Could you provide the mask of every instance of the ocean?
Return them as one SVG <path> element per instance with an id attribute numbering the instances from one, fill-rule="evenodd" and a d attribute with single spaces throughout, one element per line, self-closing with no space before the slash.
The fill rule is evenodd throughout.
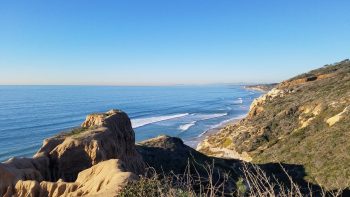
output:
<path id="1" fill-rule="evenodd" d="M 14 156 L 24 156 L 31 157 L 41 146 L 44 139 L 80 125 L 88 114 L 98 112 L 105 112 L 111 109 L 121 109 L 129 115 L 134 129 L 137 142 L 163 134 L 182 138 L 186 144 L 192 145 L 209 130 L 220 126 L 232 120 L 242 118 L 247 114 L 251 102 L 262 93 L 245 89 L 241 86 L 229 85 L 183 86 L 173 86 L 128 87 L 120 86 L 0 86 L 0 162 Z"/>

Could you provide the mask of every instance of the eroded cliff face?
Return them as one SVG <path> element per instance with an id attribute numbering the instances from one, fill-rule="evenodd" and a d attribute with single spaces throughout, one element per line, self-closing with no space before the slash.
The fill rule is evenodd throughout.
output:
<path id="1" fill-rule="evenodd" d="M 43 145 L 33 158 L 13 158 L 5 162 L 0 164 L 0 195 L 7 196 L 78 196 L 85 195 L 89 196 L 100 195 L 108 193 L 108 196 L 114 196 L 121 186 L 131 180 L 136 178 L 135 174 L 143 173 L 145 165 L 141 157 L 136 150 L 134 133 L 129 118 L 124 112 L 116 110 L 112 110 L 105 113 L 89 115 L 81 128 L 74 129 L 72 132 L 59 135 L 45 140 Z"/>
<path id="2" fill-rule="evenodd" d="M 350 175 L 342 172 L 349 171 L 350 145 L 348 138 L 350 134 L 350 62 L 346 60 L 339 63 L 323 67 L 282 82 L 273 89 L 253 102 L 247 117 L 236 124 L 227 126 L 218 133 L 208 137 L 196 148 L 202 152 L 214 156 L 240 159 L 257 163 L 280 162 L 304 165 L 308 181 L 319 184 L 331 189 L 350 186 Z"/>
<path id="3" fill-rule="evenodd" d="M 65 182 L 61 180 L 56 182 L 42 181 L 38 181 L 32 177 L 28 177 L 17 180 L 7 186 L 6 191 L 2 195 L 6 197 L 15 196 L 23 196 L 42 197 L 53 196 L 51 197 L 68 196 L 72 197 L 81 196 L 114 196 L 130 181 L 136 180 L 137 176 L 133 172 L 128 172 L 121 160 L 111 159 L 99 163 L 79 173 L 77 179 L 73 182 Z M 8 176 L 5 180 L 10 180 Z"/>
<path id="4" fill-rule="evenodd" d="M 112 110 L 106 113 L 88 115 L 86 120 L 78 130 L 72 133 L 67 133 L 45 140 L 44 144 L 40 150 L 35 154 L 34 158 L 46 157 L 50 158 L 50 164 L 51 174 L 45 177 L 46 180 L 56 181 L 61 178 L 65 181 L 74 181 L 77 175 L 81 170 L 86 169 L 102 161 L 110 159 L 119 159 L 123 161 L 130 172 L 141 173 L 143 168 L 143 164 L 142 159 L 135 149 L 135 136 L 128 116 L 123 112 L 115 110 Z"/>

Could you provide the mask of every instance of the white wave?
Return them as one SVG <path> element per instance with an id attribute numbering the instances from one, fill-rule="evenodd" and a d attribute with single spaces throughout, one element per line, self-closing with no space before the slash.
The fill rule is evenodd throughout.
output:
<path id="1" fill-rule="evenodd" d="M 181 125 L 180 124 L 179 128 L 181 131 L 185 131 L 189 129 L 191 127 L 195 125 L 196 121 L 193 121 L 187 124 Z"/>
<path id="2" fill-rule="evenodd" d="M 228 119 L 223 121 L 218 124 L 211 126 L 211 127 L 200 134 L 199 133 L 198 137 L 201 137 L 209 131 L 213 129 L 216 129 L 221 127 L 232 121 L 237 120 L 239 120 L 245 118 L 247 114 L 243 114 L 241 115 L 240 115 L 236 117 Z"/>
<path id="3" fill-rule="evenodd" d="M 218 124 L 215 125 L 210 128 L 213 129 L 223 126 L 229 122 L 230 122 L 234 120 L 239 120 L 245 118 L 247 114 L 244 114 L 237 116 L 223 121 Z"/>
<path id="4" fill-rule="evenodd" d="M 197 136 L 200 137 L 201 137 L 209 131 L 211 129 L 207 129 L 209 130 L 206 130 Z"/>
<path id="5" fill-rule="evenodd" d="M 206 120 L 220 117 L 225 116 L 228 114 L 226 113 L 217 113 L 215 114 L 198 114 L 199 118 L 199 120 Z"/>
<path id="6" fill-rule="evenodd" d="M 178 114 L 162 116 L 152 117 L 146 118 L 132 119 L 131 121 L 133 128 L 136 128 L 144 126 L 150 124 L 167 120 L 183 117 L 189 115 L 188 113 L 184 113 L 182 114 Z"/>
<path id="7" fill-rule="evenodd" d="M 232 102 L 235 104 L 242 104 L 243 103 L 243 99 L 242 98 L 238 98 L 238 99 Z"/>

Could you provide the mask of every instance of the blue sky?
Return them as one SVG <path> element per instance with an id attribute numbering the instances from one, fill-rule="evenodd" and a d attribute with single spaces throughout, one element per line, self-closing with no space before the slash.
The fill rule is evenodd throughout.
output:
<path id="1" fill-rule="evenodd" d="M 279 0 L 270 1 L 224 0 L 135 0 L 116 1 L 60 0 L 53 1 L 25 0 L 20 1 L 0 0 L 0 84 L 52 84 L 141 85 L 196 84 L 250 82 L 277 82 L 317 67 L 349 58 L 350 36 L 350 1 L 295 0 L 291 1 Z"/>

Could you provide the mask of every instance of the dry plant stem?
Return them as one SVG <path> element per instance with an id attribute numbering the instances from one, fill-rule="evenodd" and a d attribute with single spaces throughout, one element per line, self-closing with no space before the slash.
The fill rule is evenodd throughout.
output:
<path id="1" fill-rule="evenodd" d="M 184 173 L 179 175 L 173 173 L 167 174 L 163 173 L 159 175 L 154 168 L 149 168 L 148 172 L 145 176 L 141 176 L 139 181 L 126 186 L 120 195 L 123 197 L 151 197 L 155 196 L 168 197 L 176 197 L 180 196 L 187 197 L 204 197 L 227 196 L 232 196 L 234 195 L 225 193 L 225 186 L 229 181 L 227 174 L 220 173 L 219 169 L 215 168 L 214 161 L 210 164 L 203 164 L 191 165 L 191 162 L 188 163 Z M 266 172 L 256 165 L 253 165 L 242 163 L 242 170 L 244 178 L 244 183 L 247 188 L 243 193 L 236 193 L 237 196 L 258 197 L 298 197 L 309 196 L 336 197 L 342 195 L 342 190 L 332 192 L 323 190 L 315 192 L 308 184 L 308 193 L 303 193 L 302 187 L 298 185 L 281 165 L 280 166 L 288 178 L 288 187 L 273 176 L 269 177 Z M 201 175 L 201 174 L 198 168 L 203 168 L 206 176 Z"/>

